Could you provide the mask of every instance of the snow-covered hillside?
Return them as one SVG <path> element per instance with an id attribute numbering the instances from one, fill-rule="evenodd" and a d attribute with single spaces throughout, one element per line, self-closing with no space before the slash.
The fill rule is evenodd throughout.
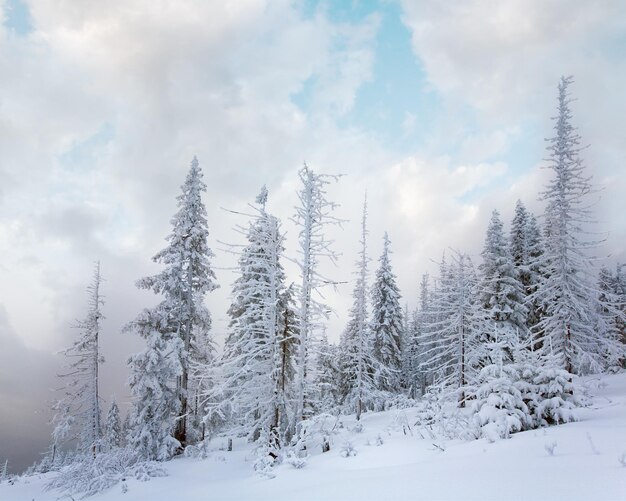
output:
<path id="1" fill-rule="evenodd" d="M 586 379 L 592 397 L 590 407 L 580 410 L 579 422 L 515 434 L 511 439 L 490 443 L 483 439 L 472 441 L 442 441 L 423 438 L 414 426 L 416 409 L 363 414 L 363 431 L 356 432 L 354 417 L 341 418 L 332 437 L 331 450 L 323 454 L 315 450 L 304 468 L 298 470 L 288 463 L 276 467 L 274 478 L 259 477 L 252 470 L 252 452 L 249 445 L 235 439 L 233 452 L 224 451 L 225 439 L 216 439 L 207 459 L 178 458 L 164 464 L 170 475 L 143 483 L 132 478 L 126 481 L 127 493 L 120 484 L 90 499 L 95 501 L 174 500 L 325 500 L 449 499 L 566 500 L 626 500 L 626 372 L 618 375 Z M 44 492 L 44 486 L 52 474 L 20 478 L 14 485 L 0 484 L 0 501 L 17 501 L 70 499 L 55 491 Z M 357 455 L 345 455 L 348 442 L 353 446 Z M 402 425 L 408 422 L 411 430 Z"/>

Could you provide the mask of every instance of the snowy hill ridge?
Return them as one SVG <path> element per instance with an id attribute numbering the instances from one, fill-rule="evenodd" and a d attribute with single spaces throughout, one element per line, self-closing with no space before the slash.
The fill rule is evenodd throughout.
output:
<path id="1" fill-rule="evenodd" d="M 207 458 L 179 457 L 163 464 L 169 475 L 146 482 L 130 479 L 90 498 L 94 501 L 184 500 L 188 501 L 213 500 L 408 500 L 412 499 L 431 500 L 622 500 L 626 498 L 626 372 L 617 375 L 584 378 L 585 385 L 590 388 L 590 406 L 578 410 L 580 421 L 514 434 L 511 438 L 490 443 L 485 440 L 443 440 L 415 427 L 417 408 L 362 414 L 362 431 L 353 416 L 342 416 L 334 423 L 329 452 L 311 451 L 306 465 L 298 469 L 287 461 L 275 468 L 273 479 L 258 475 L 253 472 L 254 448 L 242 438 L 234 441 L 233 452 L 226 451 L 226 439 L 222 437 L 212 440 Z M 0 486 L 0 501 L 12 501 L 73 499 L 57 491 L 45 491 L 44 487 L 56 473 L 17 478 L 12 486 L 5 481 Z"/>

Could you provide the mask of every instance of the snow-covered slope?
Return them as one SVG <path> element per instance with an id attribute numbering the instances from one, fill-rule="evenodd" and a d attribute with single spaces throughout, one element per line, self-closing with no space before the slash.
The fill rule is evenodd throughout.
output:
<path id="1" fill-rule="evenodd" d="M 417 499 L 492 500 L 626 500 L 626 374 L 586 380 L 592 391 L 592 406 L 580 411 L 580 422 L 516 434 L 511 439 L 488 444 L 485 440 L 436 442 L 421 437 L 414 427 L 404 435 L 402 422 L 414 423 L 415 409 L 364 414 L 362 432 L 354 431 L 355 420 L 351 417 L 342 419 L 343 427 L 332 437 L 331 451 L 323 454 L 316 451 L 302 470 L 285 463 L 277 468 L 275 478 L 258 477 L 252 470 L 252 450 L 241 439 L 236 440 L 232 453 L 220 449 L 220 440 L 216 440 L 215 449 L 207 459 L 179 458 L 165 464 L 170 476 L 144 482 L 127 480 L 127 492 L 123 494 L 121 484 L 90 499 L 95 501 L 172 500 L 198 501 L 203 500 L 370 500 Z M 0 484 L 0 501 L 54 500 L 62 498 L 59 492 L 43 492 L 47 475 L 19 479 L 15 485 Z M 343 457 L 342 450 L 349 441 L 356 451 L 356 455 Z"/>

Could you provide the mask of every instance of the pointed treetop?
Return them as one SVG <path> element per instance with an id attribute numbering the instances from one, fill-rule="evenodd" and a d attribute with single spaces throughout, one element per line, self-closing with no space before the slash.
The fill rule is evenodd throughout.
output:
<path id="1" fill-rule="evenodd" d="M 266 187 L 266 185 L 263 185 L 259 194 L 256 198 L 255 201 L 262 206 L 263 210 L 265 210 L 266 203 L 268 198 L 268 191 Z"/>
<path id="2" fill-rule="evenodd" d="M 367 214 L 368 216 L 367 207 L 367 192 L 366 190 L 364 197 L 363 209 L 362 222 L 362 231 L 363 241 L 365 241 L 365 238 L 368 233 L 367 228 Z"/>
<path id="3" fill-rule="evenodd" d="M 390 253 L 391 253 L 390 246 L 390 241 L 387 230 L 386 232 L 385 230 L 383 238 L 384 246 L 384 254 L 386 255 Z"/>
<path id="4" fill-rule="evenodd" d="M 572 74 L 567 76 L 562 75 L 559 84 L 558 88 L 559 92 L 559 101 L 564 101 L 567 97 L 568 93 L 567 90 L 569 85 L 574 82 L 574 78 Z"/>

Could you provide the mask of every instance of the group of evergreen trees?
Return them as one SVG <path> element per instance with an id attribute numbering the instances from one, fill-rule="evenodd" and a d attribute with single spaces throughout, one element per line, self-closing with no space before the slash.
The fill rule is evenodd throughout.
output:
<path id="1" fill-rule="evenodd" d="M 102 304 L 99 265 L 89 291 L 91 303 L 78 340 L 66 353 L 70 361 L 64 398 L 58 402 L 54 442 L 76 437 L 79 454 L 92 456 L 129 445 L 143 460 L 164 460 L 222 430 L 244 434 L 258 445 L 256 468 L 265 471 L 290 449 L 302 454 L 302 439 L 310 419 L 321 412 L 361 413 L 432 394 L 455 408 L 471 407 L 478 435 L 504 438 L 512 432 L 571 419 L 571 408 L 581 403 L 573 375 L 615 370 L 623 365 L 626 328 L 626 275 L 620 265 L 614 273 L 603 267 L 596 282 L 589 250 L 595 243 L 587 239 L 593 219 L 585 197 L 592 191 L 580 157 L 580 139 L 571 123 L 568 89 L 572 79 L 561 79 L 554 136 L 549 142 L 549 166 L 554 176 L 540 197 L 547 203 L 542 223 L 518 201 L 508 236 L 497 210 L 492 214 L 478 268 L 467 254 L 457 251 L 442 259 L 436 279 L 422 278 L 417 309 L 404 311 L 391 262 L 391 243 L 386 233 L 372 286 L 368 285 L 367 202 L 364 206 L 353 299 L 348 322 L 338 345 L 327 342 L 325 320 L 331 310 L 324 303 L 323 288 L 337 283 L 320 272 L 320 263 L 337 260 L 325 228 L 342 222 L 334 215 L 337 205 L 328 199 L 327 186 L 338 178 L 317 174 L 305 165 L 299 173 L 301 185 L 293 222 L 298 226 L 298 282 L 289 284 L 283 267 L 285 239 L 280 220 L 269 212 L 269 196 L 265 186 L 246 213 L 236 212 L 250 221 L 236 229 L 245 237 L 245 245 L 231 247 L 238 259 L 223 353 L 217 357 L 205 297 L 218 286 L 211 265 L 202 173 L 195 157 L 182 189 L 167 246 L 153 258 L 164 270 L 137 282 L 139 288 L 151 290 L 162 299 L 155 307 L 144 310 L 125 328 L 145 339 L 145 350 L 129 358 L 132 408 L 123 427 L 117 405 L 113 403 L 102 426 L 97 374 L 101 359 L 98 348 Z"/>
<path id="2" fill-rule="evenodd" d="M 508 238 L 498 212 L 494 210 L 489 224 L 478 270 L 466 254 L 456 252 L 449 261 L 442 260 L 438 277 L 429 289 L 428 276 L 422 282 L 420 308 L 414 313 L 405 341 L 411 355 L 405 358 L 405 380 L 425 391 L 428 387 L 436 388 L 444 398 L 453 397 L 461 408 L 471 402 L 479 426 L 487 436 L 507 436 L 510 432 L 572 419 L 570 409 L 581 401 L 571 376 L 615 370 L 623 366 L 626 342 L 624 279 L 621 265 L 614 274 L 603 267 L 598 282 L 594 279 L 593 260 L 588 251 L 598 244 L 591 239 L 593 218 L 586 197 L 592 190 L 589 178 L 584 175 L 579 136 L 572 124 L 568 88 L 572 78 L 563 78 L 559 84 L 558 111 L 554 126 L 555 134 L 549 141 L 549 167 L 554 174 L 540 198 L 546 202 L 543 232 L 534 215 L 518 200 Z"/>

